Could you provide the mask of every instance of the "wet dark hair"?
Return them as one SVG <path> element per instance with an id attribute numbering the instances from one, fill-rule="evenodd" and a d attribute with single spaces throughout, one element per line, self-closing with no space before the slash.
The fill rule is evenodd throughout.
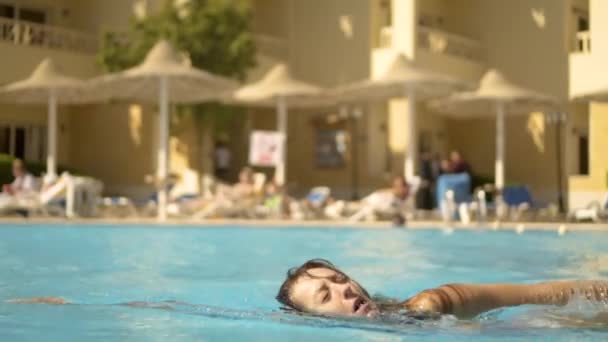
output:
<path id="1" fill-rule="evenodd" d="M 289 269 L 287 273 L 286 279 L 281 286 L 277 295 L 276 299 L 282 304 L 284 309 L 290 309 L 302 312 L 307 311 L 292 301 L 291 296 L 291 290 L 296 281 L 302 276 L 305 275 L 314 278 L 316 277 L 309 274 L 308 270 L 316 268 L 325 268 L 334 271 L 336 275 L 326 278 L 333 282 L 338 283 L 345 283 L 350 280 L 356 283 L 362 291 L 367 297 L 370 297 L 367 291 L 359 284 L 348 276 L 329 261 L 324 259 L 311 259 L 300 266 Z"/>

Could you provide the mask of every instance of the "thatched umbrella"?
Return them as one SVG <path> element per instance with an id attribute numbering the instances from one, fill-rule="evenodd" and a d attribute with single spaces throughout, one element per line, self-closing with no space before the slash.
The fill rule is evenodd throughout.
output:
<path id="1" fill-rule="evenodd" d="M 169 170 L 168 144 L 169 136 L 169 102 L 180 103 L 192 103 L 217 100 L 223 98 L 238 86 L 234 81 L 195 68 L 189 65 L 167 41 L 161 40 L 150 50 L 145 59 L 140 65 L 124 71 L 99 77 L 90 81 L 85 99 L 90 102 L 112 99 L 125 99 L 149 101 L 158 101 L 160 116 L 160 141 L 158 155 L 157 181 L 160 185 L 158 196 L 158 217 L 162 220 L 166 219 L 166 209 L 168 198 L 168 191 L 167 186 Z"/>
<path id="2" fill-rule="evenodd" d="M 66 104 L 78 102 L 81 100 L 78 90 L 84 85 L 81 80 L 64 75 L 56 65 L 51 58 L 46 58 L 40 63 L 28 78 L 5 86 L 0 89 L 0 100 L 4 102 L 8 102 L 30 104 L 48 104 L 47 163 L 47 180 L 53 180 L 57 175 L 57 110 L 58 104 Z"/>
<path id="3" fill-rule="evenodd" d="M 277 113 L 277 128 L 285 137 L 284 141 L 282 161 L 276 168 L 276 173 L 275 175 L 277 183 L 283 185 L 286 180 L 286 164 L 287 148 L 286 143 L 287 133 L 288 107 L 306 107 L 325 106 L 331 103 L 323 94 L 323 90 L 320 87 L 294 79 L 291 74 L 288 68 L 285 64 L 278 64 L 269 71 L 260 81 L 244 86 L 235 92 L 232 97 L 228 102 L 233 102 L 245 104 L 250 106 L 267 107 L 276 107 Z"/>
<path id="4" fill-rule="evenodd" d="M 457 93 L 443 99 L 434 101 L 429 105 L 433 108 L 460 118 L 467 117 L 496 117 L 496 145 L 495 168 L 495 187 L 500 191 L 504 186 L 505 125 L 505 115 L 526 115 L 535 111 L 555 110 L 559 108 L 559 101 L 554 97 L 521 87 L 510 82 L 498 70 L 490 70 L 482 77 L 478 89 L 474 91 Z"/>
<path id="5" fill-rule="evenodd" d="M 414 166 L 417 156 L 416 101 L 444 96 L 457 89 L 465 88 L 465 82 L 452 78 L 416 65 L 405 56 L 401 54 L 396 56 L 387 70 L 377 78 L 361 81 L 334 89 L 332 95 L 340 102 L 355 102 L 379 100 L 401 97 L 407 97 L 408 103 L 407 123 L 408 137 L 407 150 L 405 154 L 404 173 L 407 180 L 415 176 Z"/>

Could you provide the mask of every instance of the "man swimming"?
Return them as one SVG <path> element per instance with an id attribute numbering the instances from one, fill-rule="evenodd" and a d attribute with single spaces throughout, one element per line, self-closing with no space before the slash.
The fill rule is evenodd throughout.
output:
<path id="1" fill-rule="evenodd" d="M 432 289 L 425 290 L 404 301 L 392 301 L 373 299 L 362 286 L 328 261 L 321 259 L 314 259 L 308 261 L 299 267 L 290 269 L 285 280 L 280 288 L 276 299 L 288 309 L 306 313 L 328 316 L 374 317 L 386 313 L 398 313 L 405 312 L 409 315 L 417 317 L 435 317 L 442 314 L 451 314 L 461 318 L 470 318 L 487 311 L 499 308 L 533 304 L 538 305 L 565 305 L 574 297 L 581 297 L 593 301 L 604 302 L 608 301 L 608 281 L 558 281 L 533 284 L 448 284 Z M 9 300 L 9 302 L 21 304 L 49 304 L 62 305 L 71 303 L 61 298 L 53 297 L 35 297 Z M 122 303 L 117 305 L 161 309 L 172 309 L 174 304 L 185 305 L 191 304 L 170 301 L 157 303 L 137 302 Z"/>
<path id="2" fill-rule="evenodd" d="M 449 284 L 426 290 L 402 302 L 375 301 L 363 287 L 328 261 L 320 259 L 314 259 L 308 261 L 299 267 L 290 269 L 277 295 L 277 300 L 287 308 L 301 312 L 330 316 L 350 316 L 373 317 L 386 312 L 397 312 L 406 311 L 411 314 L 428 317 L 444 314 L 452 314 L 460 318 L 470 318 L 493 309 L 530 304 L 547 305 L 565 305 L 572 297 L 581 295 L 589 300 L 607 301 L 608 281 L 560 281 L 531 284 Z"/>

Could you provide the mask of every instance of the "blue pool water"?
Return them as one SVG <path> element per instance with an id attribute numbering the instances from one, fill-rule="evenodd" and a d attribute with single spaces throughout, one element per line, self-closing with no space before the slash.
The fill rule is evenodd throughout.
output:
<path id="1" fill-rule="evenodd" d="M 531 282 L 555 279 L 595 279 L 608 277 L 608 233 L 571 233 L 561 237 L 551 232 L 527 232 L 521 235 L 505 231 L 457 231 L 450 235 L 438 230 L 286 228 L 257 229 L 241 227 L 169 227 L 46 225 L 0 225 L 0 341 L 55 341 L 77 340 L 124 341 L 257 340 L 262 341 L 359 340 L 388 341 L 426 337 L 436 340 L 505 339 L 595 340 L 608 338 L 608 324 L 596 322 L 585 328 L 573 326 L 573 322 L 584 322 L 590 311 L 598 311 L 597 307 L 583 302 L 560 309 L 526 307 L 498 311 L 470 321 L 459 321 L 448 316 L 440 320 L 407 324 L 347 321 L 298 316 L 280 311 L 274 297 L 287 269 L 311 258 L 321 257 L 332 261 L 361 283 L 372 293 L 404 299 L 424 289 L 449 282 Z M 7 299 L 32 296 L 60 296 L 78 304 L 65 306 L 8 304 Z M 160 302 L 169 300 L 181 301 L 197 305 L 169 304 L 172 310 L 125 307 L 111 304 L 134 301 Z"/>

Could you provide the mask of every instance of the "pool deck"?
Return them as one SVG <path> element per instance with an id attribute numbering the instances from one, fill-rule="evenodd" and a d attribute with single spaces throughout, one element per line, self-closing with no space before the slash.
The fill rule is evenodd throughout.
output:
<path id="1" fill-rule="evenodd" d="M 315 228 L 319 227 L 326 228 L 393 229 L 397 228 L 410 229 L 439 229 L 449 232 L 457 230 L 510 230 L 518 233 L 522 233 L 528 230 L 533 231 L 554 231 L 560 234 L 573 231 L 597 231 L 608 232 L 608 223 L 601 223 L 543 222 L 503 222 L 499 224 L 493 222 L 464 224 L 458 223 L 447 224 L 441 221 L 431 220 L 418 220 L 409 222 L 403 227 L 397 227 L 388 222 L 356 222 L 329 220 L 309 220 L 305 221 L 283 220 L 222 219 L 195 220 L 189 219 L 170 219 L 162 223 L 153 218 L 78 218 L 74 219 L 58 218 L 46 218 L 40 217 L 28 218 L 6 217 L 0 219 L 0 224 L 63 224 L 91 226 L 96 225 L 116 224 L 140 226 L 154 226 L 158 227 L 179 226 L 207 228 L 205 227 L 240 226 L 255 228 Z"/>

